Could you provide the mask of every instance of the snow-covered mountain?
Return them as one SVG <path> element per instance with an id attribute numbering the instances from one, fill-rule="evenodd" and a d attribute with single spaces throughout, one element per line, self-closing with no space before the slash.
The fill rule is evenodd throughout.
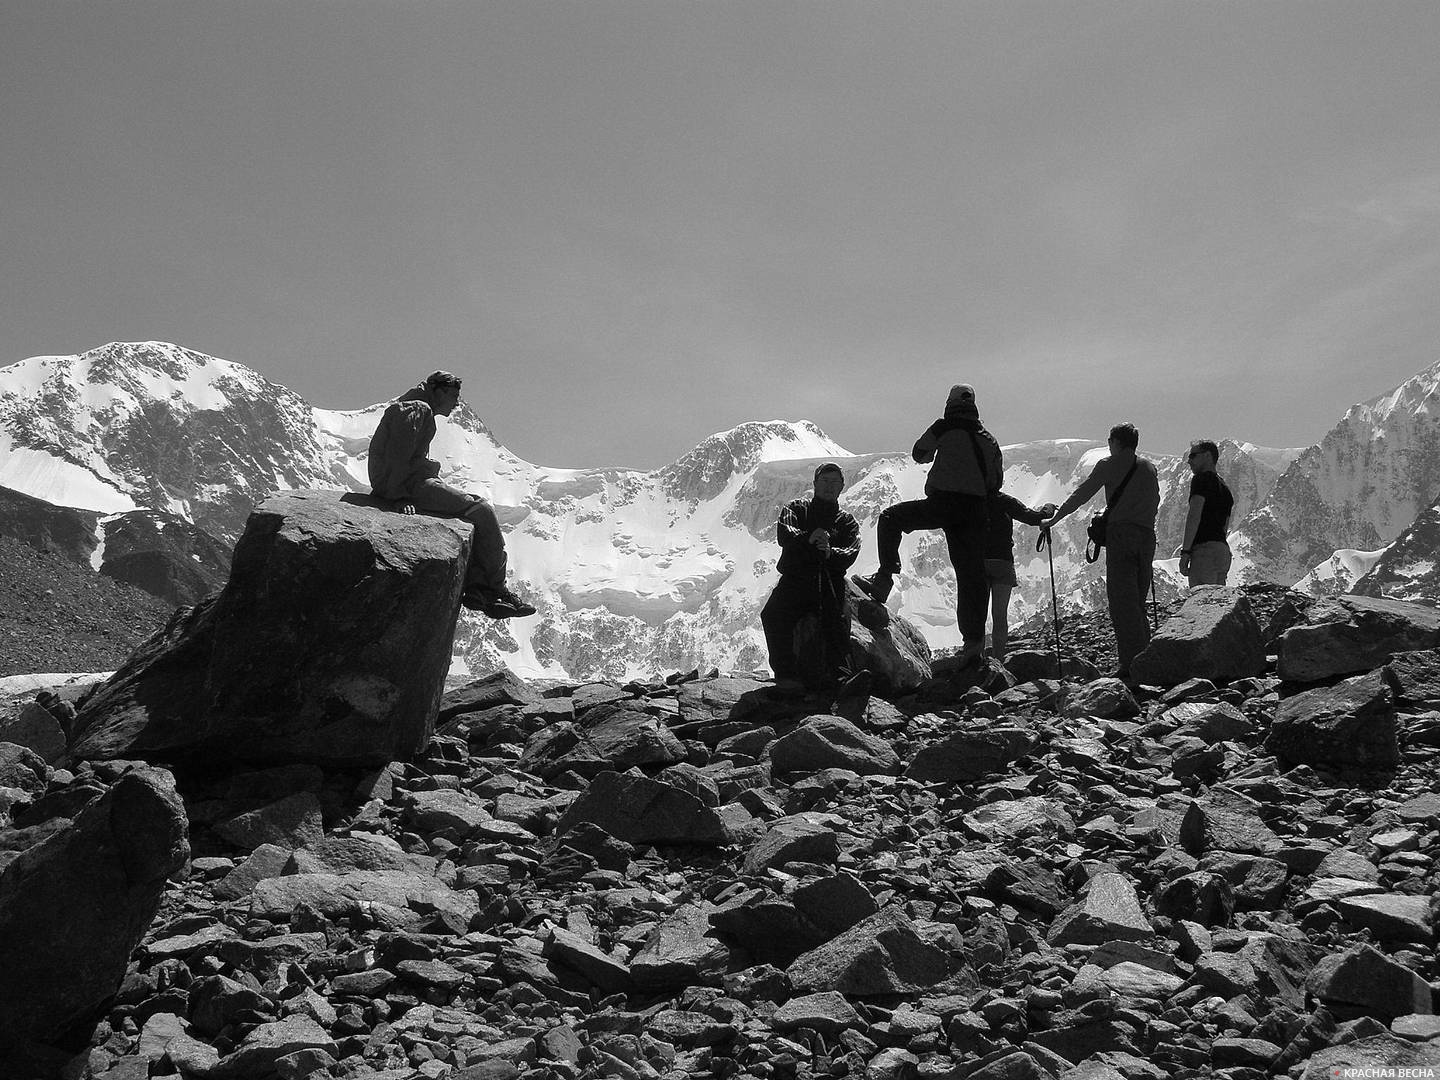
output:
<path id="1" fill-rule="evenodd" d="M 513 578 L 539 611 L 534 618 L 501 624 L 466 615 L 457 633 L 457 658 L 478 671 L 502 662 L 521 674 L 627 677 L 713 665 L 738 670 L 765 666 L 758 612 L 775 580 L 774 521 L 782 503 L 807 492 L 815 463 L 832 458 L 843 466 L 849 483 L 842 502 L 861 522 L 866 544 L 857 570 L 875 568 L 874 523 L 886 504 L 922 495 L 925 469 L 902 452 L 852 455 L 809 421 L 753 422 L 711 436 L 660 470 L 558 469 L 525 462 L 496 441 L 480 418 L 463 405 L 439 427 L 433 450 L 450 482 L 490 498 L 506 530 Z M 233 543 L 253 505 L 275 491 L 299 486 L 366 490 L 367 443 L 387 402 L 354 411 L 322 410 L 244 366 L 170 344 L 114 343 L 78 356 L 33 358 L 0 370 L 0 484 L 54 503 L 110 514 L 147 507 L 173 514 Z M 934 648 L 956 647 L 954 578 L 939 534 L 916 534 L 902 548 L 905 566 L 892 607 L 916 622 Z M 1006 490 L 1031 505 L 1061 501 L 1105 452 L 1103 441 L 1057 439 L 1005 446 Z M 1268 542 L 1284 514 L 1268 511 L 1283 481 L 1322 448 L 1281 450 L 1222 442 L 1221 470 L 1237 496 L 1236 516 L 1266 523 L 1259 536 Z M 1101 500 L 1063 523 L 1053 558 L 1057 589 L 1067 608 L 1103 605 L 1103 574 L 1083 561 L 1085 523 Z M 1035 530 L 1016 528 L 1017 589 L 1012 620 L 1050 611 L 1050 563 L 1034 548 Z M 1162 554 L 1179 544 L 1190 474 L 1182 459 L 1157 458 L 1163 490 L 1159 529 Z M 1246 537 L 1244 570 L 1253 577 L 1265 571 L 1268 548 Z M 1174 559 L 1161 563 L 1161 599 L 1178 591 Z M 906 445 L 933 418 L 923 416 L 903 438 Z M 1291 582 L 1323 560 L 1304 563 Z M 989 418 L 1003 442 L 1003 421 Z"/>
<path id="2" fill-rule="evenodd" d="M 1263 506 L 1242 521 L 1236 555 L 1248 578 L 1292 583 L 1316 571 L 1311 580 L 1318 589 L 1333 588 L 1319 583 L 1342 581 L 1397 537 L 1440 497 L 1440 365 L 1439 361 L 1387 393 L 1352 407 L 1319 444 L 1306 449 L 1289 465 Z"/>

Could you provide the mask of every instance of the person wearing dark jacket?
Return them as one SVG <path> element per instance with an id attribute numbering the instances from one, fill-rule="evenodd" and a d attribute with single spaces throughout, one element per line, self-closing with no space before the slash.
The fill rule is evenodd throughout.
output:
<path id="1" fill-rule="evenodd" d="M 793 500 L 782 509 L 777 522 L 777 540 L 782 550 L 777 567 L 781 577 L 760 614 L 770 662 L 777 686 L 788 689 L 801 687 L 800 662 L 795 650 L 794 632 L 803 617 L 818 613 L 825 652 L 824 666 L 827 680 L 837 680 L 848 659 L 850 642 L 850 620 L 845 599 L 845 574 L 858 557 L 860 546 L 859 526 L 854 517 L 839 507 L 838 500 L 845 481 L 839 465 L 828 461 L 815 469 L 812 497 Z"/>
<path id="2" fill-rule="evenodd" d="M 912 456 L 917 463 L 930 463 L 923 499 L 897 503 L 882 511 L 876 528 L 880 567 L 873 575 L 851 579 L 863 592 L 882 604 L 887 600 L 901 566 L 899 551 L 902 535 L 917 530 L 943 530 L 957 581 L 957 619 L 963 640 L 962 665 L 977 661 L 982 654 L 988 590 L 984 568 L 988 496 L 1000 489 L 1003 475 L 1003 459 L 999 443 L 980 423 L 973 386 L 959 383 L 950 390 L 943 417 L 930 425 L 913 446 Z"/>
<path id="3" fill-rule="evenodd" d="M 367 468 L 374 496 L 397 503 L 403 514 L 414 515 L 417 510 L 438 516 L 463 518 L 473 525 L 473 537 L 461 603 L 496 620 L 535 614 L 535 608 L 516 596 L 506 585 L 507 556 L 503 536 L 493 508 L 483 498 L 460 491 L 438 480 L 441 464 L 428 456 L 437 428 L 435 416 L 448 416 L 460 402 L 461 380 L 450 372 L 436 371 L 387 407 L 369 445 Z"/>
<path id="4" fill-rule="evenodd" d="M 1012 590 L 1018 585 L 1014 555 L 1013 522 L 1017 520 L 1027 525 L 1038 526 L 1057 509 L 1056 504 L 1048 503 L 1038 509 L 1033 509 L 1001 490 L 991 496 L 987 505 L 988 517 L 984 566 L 990 596 L 991 638 L 990 654 L 1003 662 L 1008 646 L 1008 609 Z"/>

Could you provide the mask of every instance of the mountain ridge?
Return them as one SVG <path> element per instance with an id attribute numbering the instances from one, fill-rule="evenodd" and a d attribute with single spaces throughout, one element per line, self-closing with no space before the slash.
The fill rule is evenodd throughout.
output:
<path id="1" fill-rule="evenodd" d="M 521 674 L 624 678 L 712 664 L 741 671 L 765 664 L 757 613 L 774 581 L 774 519 L 781 504 L 808 491 L 814 464 L 836 459 L 848 474 L 843 503 L 861 522 L 865 543 L 858 570 L 874 566 L 874 522 L 885 505 L 922 494 L 925 471 L 903 451 L 851 454 L 810 420 L 750 421 L 713 434 L 658 469 L 548 467 L 524 461 L 501 444 L 464 402 L 437 433 L 433 450 L 450 482 L 489 497 L 506 529 L 516 587 L 540 608 L 537 618 L 510 625 L 466 618 L 457 634 L 457 658 L 477 670 L 504 663 Z M 112 513 L 123 505 L 163 510 L 233 543 L 254 503 L 287 486 L 369 490 L 363 454 L 386 401 L 357 410 L 325 410 L 243 366 L 166 343 L 116 343 L 72 357 L 38 357 L 0 370 L 0 484 Z M 1224 439 L 1220 470 L 1237 494 L 1237 580 L 1266 579 L 1296 553 L 1284 544 L 1266 546 L 1278 522 L 1312 510 L 1292 497 L 1277 507 L 1274 493 L 1284 486 L 1323 498 L 1325 446 L 1284 450 Z M 896 609 L 917 622 L 937 649 L 955 646 L 954 579 L 939 535 L 917 534 L 906 546 Z M 1069 438 L 1006 445 L 1006 490 L 1030 505 L 1062 500 L 1105 450 L 1101 441 Z M 1083 562 L 1084 512 L 1057 528 L 1056 589 L 1071 610 L 1103 604 L 1103 577 Z M 1402 386 L 1349 411 L 1339 425 L 1353 442 L 1366 423 L 1417 438 L 1394 411 L 1435 400 L 1434 380 L 1423 387 Z M 1016 620 L 1050 608 L 1050 567 L 1026 529 L 1017 534 Z M 1175 545 L 1183 525 L 1189 469 L 1179 457 L 1157 456 L 1163 496 L 1158 528 L 1162 555 Z M 1183 587 L 1172 559 L 1159 562 L 1158 590 L 1168 599 Z M 1337 543 L 1290 580 L 1299 578 L 1349 543 Z"/>

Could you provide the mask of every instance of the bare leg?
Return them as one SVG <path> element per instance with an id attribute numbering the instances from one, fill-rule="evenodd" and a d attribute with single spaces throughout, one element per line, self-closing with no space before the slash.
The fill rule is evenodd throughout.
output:
<path id="1" fill-rule="evenodd" d="M 992 623 L 991 640 L 991 653 L 996 659 L 1003 660 L 1008 646 L 1008 607 L 1012 591 L 1012 585 L 991 581 L 990 586 L 991 616 Z"/>

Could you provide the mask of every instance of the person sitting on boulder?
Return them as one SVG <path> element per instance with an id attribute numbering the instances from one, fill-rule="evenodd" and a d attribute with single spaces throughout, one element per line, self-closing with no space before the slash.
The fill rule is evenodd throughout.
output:
<path id="1" fill-rule="evenodd" d="M 1018 584 L 1014 555 L 1013 522 L 1018 520 L 1027 525 L 1037 526 L 1058 508 L 1056 504 L 1048 503 L 1038 509 L 1033 509 L 1003 491 L 992 494 L 987 502 L 988 520 L 984 564 L 990 599 L 991 633 L 990 655 L 1003 662 L 1008 646 L 1008 607 L 1012 591 Z"/>
<path id="2" fill-rule="evenodd" d="M 473 537 L 461 603 L 496 620 L 535 614 L 535 608 L 514 594 L 506 585 L 507 554 L 498 519 L 487 500 L 461 491 L 438 480 L 441 465 L 427 455 L 436 432 L 436 416 L 449 416 L 460 401 L 461 379 L 447 371 L 434 372 L 387 408 L 369 445 L 368 472 L 374 496 L 399 503 L 402 514 L 425 513 L 445 517 L 463 518 L 473 525 Z"/>
<path id="3" fill-rule="evenodd" d="M 791 690 L 803 688 L 794 639 L 796 627 L 806 615 L 818 614 L 823 648 L 825 681 L 837 683 L 850 653 L 850 619 L 846 596 L 845 574 L 858 557 L 860 548 L 859 526 L 853 515 L 839 508 L 838 499 L 844 487 L 844 474 L 838 465 L 828 461 L 815 469 L 812 498 L 799 498 L 784 506 L 777 521 L 777 539 L 782 549 L 778 564 L 780 579 L 760 614 L 771 666 L 778 687 Z"/>
<path id="4" fill-rule="evenodd" d="M 1003 475 L 1002 452 L 997 440 L 986 430 L 979 418 L 973 386 L 959 383 L 950 390 L 942 418 L 931 424 L 915 443 L 911 455 L 917 463 L 932 463 L 924 486 L 924 498 L 890 505 L 881 513 L 876 527 L 880 567 L 872 576 L 851 578 L 859 589 L 881 604 L 886 603 L 901 567 L 899 551 L 903 534 L 919 530 L 943 530 L 957 583 L 957 619 L 963 640 L 962 667 L 981 660 L 988 592 L 984 566 L 988 495 L 1000 489 Z"/>

